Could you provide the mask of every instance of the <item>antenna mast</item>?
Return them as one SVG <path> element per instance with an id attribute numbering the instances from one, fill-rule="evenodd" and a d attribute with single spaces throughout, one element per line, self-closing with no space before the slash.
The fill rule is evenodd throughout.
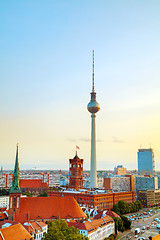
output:
<path id="1" fill-rule="evenodd" d="M 92 81 L 92 92 L 94 92 L 94 49 L 93 51 L 93 68 Z"/>

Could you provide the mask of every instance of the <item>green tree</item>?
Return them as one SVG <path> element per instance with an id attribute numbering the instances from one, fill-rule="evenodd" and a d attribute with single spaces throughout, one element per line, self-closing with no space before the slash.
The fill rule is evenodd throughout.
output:
<path id="1" fill-rule="evenodd" d="M 112 210 L 113 211 L 118 214 L 120 214 L 120 210 L 118 206 L 118 204 L 114 204 Z"/>
<path id="2" fill-rule="evenodd" d="M 130 213 L 136 212 L 136 207 L 134 203 L 129 203 L 130 211 Z"/>
<path id="3" fill-rule="evenodd" d="M 115 222 L 115 232 L 117 235 L 117 230 L 123 232 L 125 229 L 123 225 L 123 222 L 121 218 L 113 218 Z"/>
<path id="4" fill-rule="evenodd" d="M 124 232 L 125 229 L 123 225 L 123 220 L 122 219 L 118 219 L 117 224 L 118 222 L 118 231 Z"/>
<path id="5" fill-rule="evenodd" d="M 121 200 L 118 203 L 113 205 L 112 211 L 116 212 L 118 215 L 121 214 L 132 213 L 138 211 L 143 208 L 143 207 L 140 201 L 139 200 L 134 202 L 135 203 L 127 203 Z"/>
<path id="6" fill-rule="evenodd" d="M 127 211 L 127 203 L 121 200 L 118 202 L 118 207 L 120 211 L 120 214 L 125 214 Z"/>
<path id="7" fill-rule="evenodd" d="M 117 233 L 118 223 L 117 225 L 118 218 L 113 217 L 115 224 L 115 234 L 117 234 Z"/>
<path id="8" fill-rule="evenodd" d="M 141 210 L 139 209 L 143 209 L 142 203 L 138 200 L 136 201 L 138 205 L 138 209 Z"/>
<path id="9" fill-rule="evenodd" d="M 111 234 L 110 236 L 104 239 L 105 240 L 116 240 L 117 239 L 117 235 L 115 234 Z"/>
<path id="10" fill-rule="evenodd" d="M 137 202 L 138 201 L 134 202 L 135 208 L 136 208 L 136 212 L 139 211 L 139 206 Z"/>
<path id="11" fill-rule="evenodd" d="M 122 215 L 121 216 L 121 220 L 122 218 L 124 228 L 127 229 L 131 229 L 131 221 L 126 217 Z"/>
<path id="12" fill-rule="evenodd" d="M 86 214 L 87 218 L 90 218 L 89 214 L 87 212 Z"/>
<path id="13" fill-rule="evenodd" d="M 0 196 L 5 196 L 9 195 L 9 190 L 3 188 L 1 189 L 0 190 Z"/>
<path id="14" fill-rule="evenodd" d="M 28 197 L 33 197 L 33 194 L 30 192 L 26 191 L 22 193 L 22 195 L 26 195 Z"/>
<path id="15" fill-rule="evenodd" d="M 85 237 L 81 234 L 80 233 L 79 229 L 77 229 L 74 227 L 68 227 L 68 225 L 66 221 L 61 219 L 60 220 L 56 220 L 48 223 L 48 231 L 44 236 L 42 239 L 43 240 L 88 240 L 88 237 Z"/>
<path id="16" fill-rule="evenodd" d="M 45 192 L 39 195 L 37 196 L 40 197 L 47 197 L 47 192 Z"/>

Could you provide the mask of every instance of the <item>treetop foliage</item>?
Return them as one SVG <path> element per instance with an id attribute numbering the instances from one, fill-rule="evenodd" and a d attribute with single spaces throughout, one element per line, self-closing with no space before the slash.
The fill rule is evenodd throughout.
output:
<path id="1" fill-rule="evenodd" d="M 47 192 L 45 192 L 39 195 L 37 196 L 40 197 L 47 197 Z"/>
<path id="2" fill-rule="evenodd" d="M 138 200 L 133 203 L 128 203 L 121 200 L 116 204 L 115 203 L 112 209 L 112 211 L 116 212 L 118 215 L 123 214 L 136 212 L 143 208 L 141 202 Z"/>
<path id="3" fill-rule="evenodd" d="M 133 203 L 127 203 L 121 200 L 118 203 L 113 206 L 112 211 L 116 212 L 121 218 L 122 219 L 114 218 L 115 224 L 115 230 L 117 234 L 117 230 L 122 232 L 126 229 L 130 229 L 131 227 L 131 222 L 127 217 L 123 216 L 123 214 L 135 212 L 143 208 L 141 202 L 139 200 Z"/>
<path id="4" fill-rule="evenodd" d="M 115 234 L 111 234 L 110 236 L 104 239 L 105 240 L 116 240 L 117 239 L 117 235 Z"/>
<path id="5" fill-rule="evenodd" d="M 8 196 L 9 194 L 9 190 L 2 188 L 4 189 L 0 189 L 0 196 Z"/>
<path id="6" fill-rule="evenodd" d="M 80 233 L 79 229 L 76 229 L 76 228 L 72 226 L 73 227 L 68 227 L 68 225 L 66 221 L 61 219 L 60 220 L 56 220 L 48 223 L 48 231 L 44 236 L 42 239 L 43 240 L 88 240 L 88 237 L 85 237 L 81 234 Z"/>
<path id="7" fill-rule="evenodd" d="M 30 192 L 26 191 L 22 193 L 22 195 L 26 195 L 28 197 L 33 197 L 33 194 Z"/>

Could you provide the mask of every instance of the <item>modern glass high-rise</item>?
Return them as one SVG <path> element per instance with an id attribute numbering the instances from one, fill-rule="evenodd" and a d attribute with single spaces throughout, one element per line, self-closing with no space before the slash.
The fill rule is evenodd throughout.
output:
<path id="1" fill-rule="evenodd" d="M 150 149 L 138 149 L 138 174 L 141 175 L 150 175 L 154 176 L 155 174 L 155 165 L 154 154 L 153 149 L 149 148 Z"/>

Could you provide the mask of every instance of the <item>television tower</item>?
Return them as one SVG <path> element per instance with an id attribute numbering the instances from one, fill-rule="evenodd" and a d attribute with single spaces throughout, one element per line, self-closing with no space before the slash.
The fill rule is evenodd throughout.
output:
<path id="1" fill-rule="evenodd" d="M 97 186 L 97 172 L 96 155 L 96 131 L 95 122 L 96 114 L 100 109 L 100 107 L 96 100 L 96 93 L 94 89 L 94 49 L 93 51 L 93 67 L 92 82 L 92 86 L 91 99 L 87 106 L 88 111 L 91 113 L 91 154 L 90 171 L 90 188 L 96 188 Z"/>

